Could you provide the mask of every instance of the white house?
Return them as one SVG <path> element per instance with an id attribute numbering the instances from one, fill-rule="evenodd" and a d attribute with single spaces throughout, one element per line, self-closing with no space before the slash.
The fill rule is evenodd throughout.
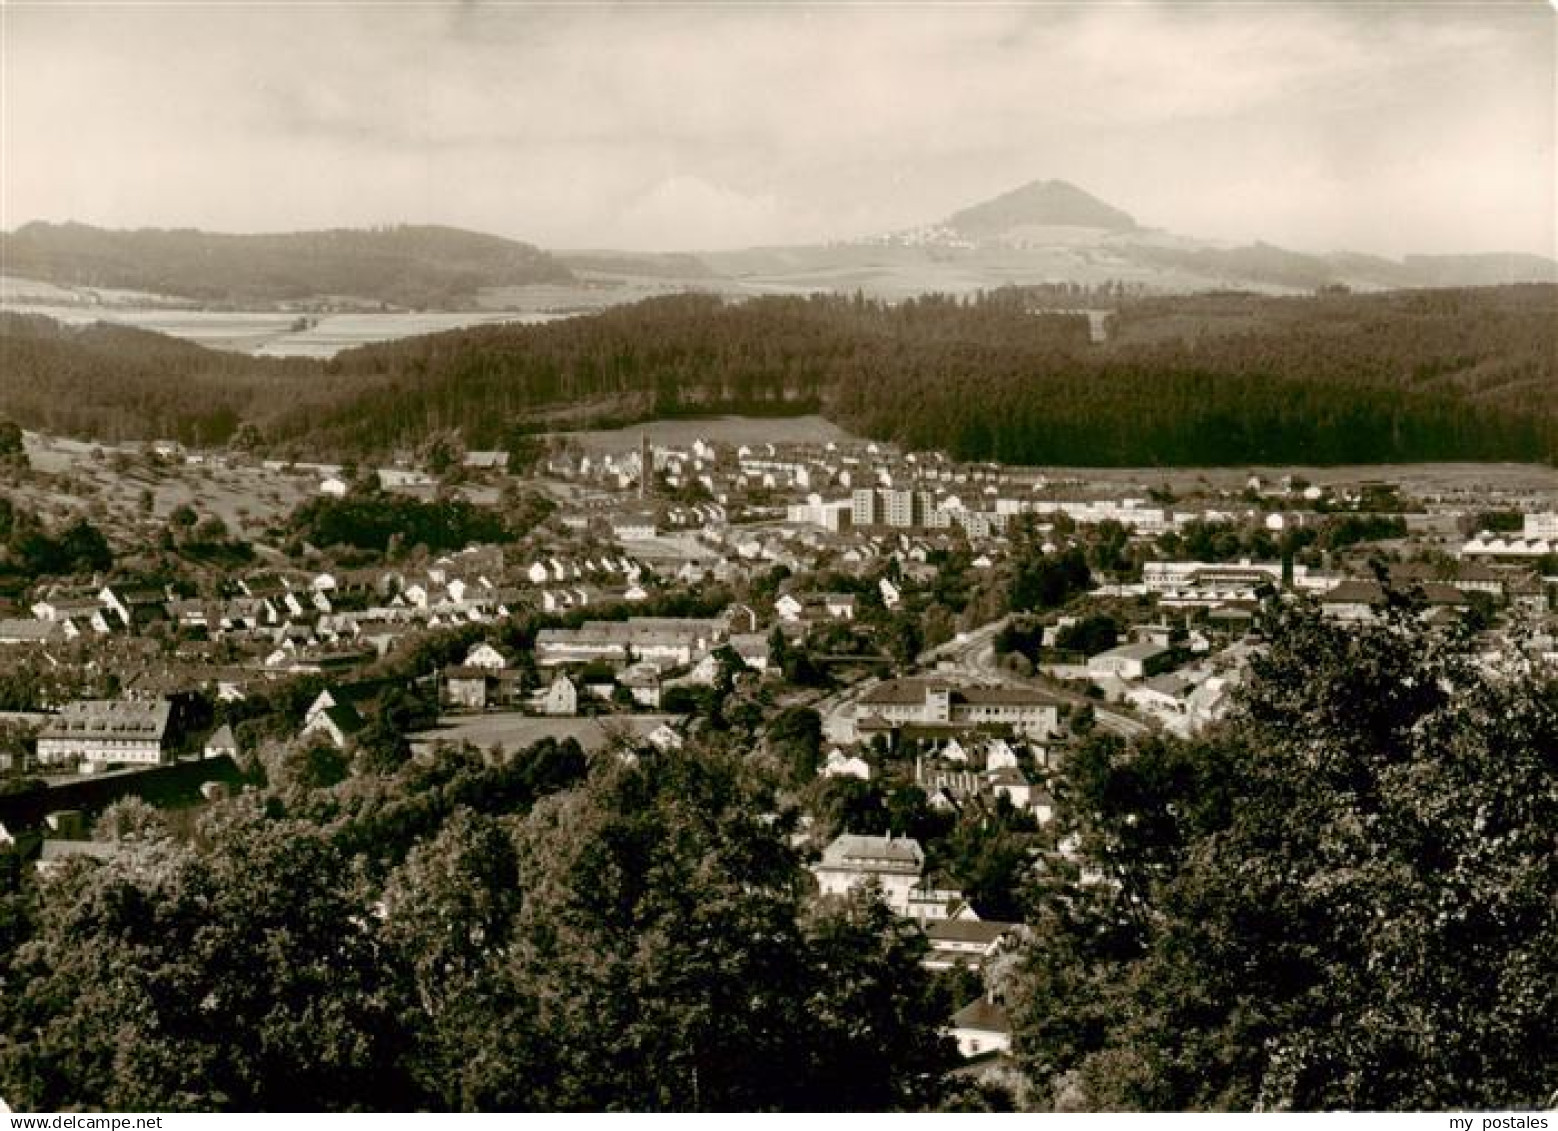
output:
<path id="1" fill-rule="evenodd" d="M 500 670 L 507 667 L 507 661 L 501 652 L 488 643 L 480 643 L 469 650 L 464 660 L 463 666 Z"/>
<path id="2" fill-rule="evenodd" d="M 1004 1007 L 987 995 L 979 998 L 959 1010 L 951 1020 L 950 1030 L 961 1054 L 968 1058 L 1009 1050 L 1011 1043 L 1011 1025 Z"/>
<path id="3" fill-rule="evenodd" d="M 839 777 L 848 776 L 867 781 L 871 779 L 871 769 L 868 763 L 858 755 L 847 756 L 840 750 L 836 748 L 830 751 L 824 764 L 818 773 L 825 777 Z"/>
<path id="4" fill-rule="evenodd" d="M 544 696 L 542 707 L 545 714 L 553 716 L 572 716 L 577 714 L 578 704 L 578 690 L 568 676 L 560 674 L 549 686 Z"/>
<path id="5" fill-rule="evenodd" d="M 1090 678 L 1113 677 L 1124 680 L 1138 680 L 1161 671 L 1172 661 L 1171 649 L 1152 643 L 1131 643 L 1114 648 L 1091 657 L 1088 661 L 1088 673 Z"/>
<path id="6" fill-rule="evenodd" d="M 812 868 L 823 895 L 844 895 L 857 886 L 873 880 L 880 886 L 884 901 L 899 914 L 907 914 L 911 890 L 919 886 L 924 864 L 924 856 L 920 844 L 913 838 L 866 836 L 845 833 L 837 837 L 824 851 L 821 861 Z"/>

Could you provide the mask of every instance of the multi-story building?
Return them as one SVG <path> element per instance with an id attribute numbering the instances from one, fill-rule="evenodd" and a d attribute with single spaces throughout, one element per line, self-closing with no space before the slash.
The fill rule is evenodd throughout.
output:
<path id="1" fill-rule="evenodd" d="M 888 526 L 904 528 L 916 526 L 917 498 L 916 493 L 911 490 L 898 490 L 888 489 L 881 492 L 883 521 Z"/>
<path id="2" fill-rule="evenodd" d="M 939 680 L 901 679 L 884 681 L 863 695 L 856 706 L 857 727 L 864 730 L 894 729 L 905 726 L 944 728 L 970 728 L 982 726 L 1008 726 L 1014 731 L 1041 740 L 1058 730 L 1058 701 L 1038 691 L 1018 688 L 963 687 Z"/>
<path id="3" fill-rule="evenodd" d="M 878 505 L 877 492 L 872 488 L 861 488 L 853 491 L 853 525 L 857 527 L 864 526 L 868 527 L 879 525 L 882 521 Z"/>
<path id="4" fill-rule="evenodd" d="M 167 700 L 126 700 L 84 700 L 69 703 L 38 734 L 37 761 L 44 766 L 80 765 L 88 769 L 120 764 L 157 765 L 172 759 L 172 703 Z"/>

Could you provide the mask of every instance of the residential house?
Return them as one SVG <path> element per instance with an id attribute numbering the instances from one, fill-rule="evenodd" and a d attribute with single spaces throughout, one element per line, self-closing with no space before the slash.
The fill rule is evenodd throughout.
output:
<path id="1" fill-rule="evenodd" d="M 223 723 L 214 733 L 207 738 L 203 748 L 203 753 L 206 758 L 225 756 L 235 758 L 239 755 L 239 748 L 230 725 Z"/>
<path id="2" fill-rule="evenodd" d="M 661 723 L 648 733 L 645 740 L 651 745 L 664 752 L 681 749 L 685 741 L 681 735 L 667 723 Z"/>
<path id="3" fill-rule="evenodd" d="M 994 999 L 994 995 L 987 994 L 968 1004 L 954 1014 L 950 1024 L 950 1033 L 956 1042 L 961 1055 L 970 1058 L 1008 1051 L 1011 1046 L 1011 1025 L 1006 1009 Z"/>
<path id="4" fill-rule="evenodd" d="M 510 454 L 506 451 L 489 451 L 474 450 L 466 452 L 463 458 L 463 466 L 467 468 L 503 472 L 507 470 Z"/>
<path id="5" fill-rule="evenodd" d="M 1386 603 L 1386 593 L 1378 581 L 1355 579 L 1349 579 L 1340 583 L 1321 598 L 1321 612 L 1328 618 L 1346 623 L 1366 623 L 1376 619 L 1377 611 Z M 1421 590 L 1431 613 L 1462 609 L 1468 604 L 1467 598 L 1456 587 L 1440 582 L 1426 582 L 1414 587 Z"/>
<path id="6" fill-rule="evenodd" d="M 1139 680 L 1166 670 L 1172 666 L 1174 657 L 1172 649 L 1160 644 L 1149 642 L 1140 642 L 1122 645 L 1088 658 L 1088 677 L 1096 679 L 1110 677 L 1127 681 Z"/>
<path id="7" fill-rule="evenodd" d="M 64 643 L 68 638 L 66 625 L 70 623 L 38 619 L 0 619 L 0 645 L 45 645 Z"/>
<path id="8" fill-rule="evenodd" d="M 500 667 L 467 664 L 445 667 L 441 680 L 443 702 L 447 705 L 477 710 L 515 702 L 521 692 L 522 676 L 519 671 Z"/>
<path id="9" fill-rule="evenodd" d="M 857 754 L 847 756 L 840 750 L 835 748 L 829 751 L 825 762 L 819 770 L 820 775 L 826 777 L 853 777 L 863 781 L 869 781 L 872 775 L 870 764 Z"/>
<path id="10" fill-rule="evenodd" d="M 962 964 L 973 970 L 981 970 L 990 959 L 994 958 L 1002 946 L 1014 938 L 1019 924 L 981 920 L 968 908 L 963 913 L 929 923 L 924 930 L 930 946 L 923 963 L 929 969 L 948 969 Z"/>
<path id="11" fill-rule="evenodd" d="M 133 631 L 166 617 L 167 593 L 153 588 L 139 588 L 135 589 L 105 585 L 97 595 L 98 601 L 118 618 L 123 627 Z"/>
<path id="12" fill-rule="evenodd" d="M 350 700 L 324 707 L 309 714 L 301 731 L 301 736 L 323 735 L 339 748 L 345 748 L 351 740 L 367 726 L 367 722 Z"/>
<path id="13" fill-rule="evenodd" d="M 55 596 L 42 599 L 31 607 L 34 617 L 56 623 L 68 623 L 84 627 L 98 635 L 107 635 L 113 631 L 113 625 L 109 618 L 111 614 L 96 596 Z"/>
<path id="14" fill-rule="evenodd" d="M 899 914 L 907 914 L 911 889 L 919 887 L 924 865 L 924 854 L 918 842 L 912 838 L 867 836 L 844 833 L 840 835 L 824 849 L 821 861 L 812 868 L 823 895 L 844 895 L 857 886 L 873 881 L 879 885 L 884 901 Z"/>
<path id="15" fill-rule="evenodd" d="M 36 869 L 40 876 L 50 876 L 61 870 L 66 862 L 72 859 L 93 859 L 104 863 L 126 857 L 135 858 L 146 854 L 148 846 L 130 841 L 110 841 L 49 837 L 42 841 Z"/>
<path id="16" fill-rule="evenodd" d="M 559 674 L 546 689 L 541 705 L 543 713 L 550 716 L 573 716 L 578 714 L 578 691 L 572 680 L 566 674 Z"/>

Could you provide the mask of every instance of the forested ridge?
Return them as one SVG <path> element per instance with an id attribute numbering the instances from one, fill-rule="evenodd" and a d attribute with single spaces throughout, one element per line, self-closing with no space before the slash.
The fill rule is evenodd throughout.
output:
<path id="1" fill-rule="evenodd" d="M 336 295 L 414 307 L 445 307 L 471 301 L 480 288 L 572 280 L 572 273 L 549 254 L 529 244 L 447 227 L 406 225 L 378 228 L 268 234 L 223 234 L 184 229 L 107 230 L 86 225 L 33 223 L 0 236 L 0 253 L 8 273 L 68 286 L 130 289 L 224 303 L 267 303 Z"/>
<path id="2" fill-rule="evenodd" d="M 703 294 L 661 298 L 541 326 L 491 325 L 363 347 L 324 362 L 264 362 L 119 336 L 106 351 L 86 332 L 49 335 L 9 319 L 0 325 L 6 368 L 29 376 L 0 393 L 0 409 L 28 426 L 111 436 L 187 431 L 181 421 L 218 411 L 259 426 L 268 447 L 300 453 L 368 454 L 414 444 L 436 430 L 455 429 L 474 447 L 502 447 L 522 425 L 558 410 L 593 406 L 614 419 L 697 412 L 821 412 L 842 425 L 874 438 L 1009 463 L 1125 466 L 1553 459 L 1558 442 L 1558 286 L 1529 285 L 1482 289 L 1277 298 L 1238 294 L 1123 300 L 1112 316 L 1110 341 L 1093 345 L 1082 316 L 1035 310 L 1054 302 L 1012 288 L 965 300 L 931 296 L 890 306 L 855 297 L 761 298 L 733 304 Z M 296 396 L 274 396 L 274 381 L 294 379 Z M 158 381 L 171 364 L 181 379 Z"/>
<path id="3" fill-rule="evenodd" d="M 0 311 L 0 414 L 34 430 L 104 440 L 175 438 L 194 445 L 227 443 L 240 422 L 264 419 L 280 404 L 309 404 L 347 392 L 331 388 L 317 362 L 309 359 L 268 359 L 209 349 L 173 337 L 105 322 L 73 328 L 42 316 Z"/>

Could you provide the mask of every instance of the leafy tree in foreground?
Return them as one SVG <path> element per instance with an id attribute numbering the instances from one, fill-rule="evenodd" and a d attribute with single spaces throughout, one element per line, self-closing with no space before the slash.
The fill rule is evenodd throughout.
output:
<path id="1" fill-rule="evenodd" d="M 348 863 L 315 827 L 233 810 L 202 853 L 161 846 L 102 867 L 78 862 L 46 885 L 35 936 L 20 946 L 0 1001 L 0 1078 L 10 1100 L 37 1110 L 84 1106 L 114 1110 L 330 1110 L 364 1105 L 395 1107 L 401 1103 L 390 1068 L 397 1041 L 381 988 L 371 923 L 360 912 Z"/>
<path id="2" fill-rule="evenodd" d="M 1411 603 L 1397 598 L 1380 622 L 1360 629 L 1329 624 L 1307 607 L 1276 615 L 1269 654 L 1257 662 L 1239 715 L 1227 728 L 1194 743 L 1152 742 L 1132 750 L 1105 736 L 1092 739 L 1069 762 L 1063 816 L 1080 843 L 1080 859 L 1052 858 L 1037 931 L 1015 994 L 1016 1050 L 1041 1099 L 1059 1107 L 1103 1109 L 1444 1109 L 1541 1105 L 1558 1077 L 1558 788 L 1558 686 L 1548 677 L 1491 673 L 1473 664 L 1463 634 L 1428 629 Z"/>
<path id="3" fill-rule="evenodd" d="M 716 1110 L 916 1108 L 938 1104 L 955 1052 L 939 1032 L 950 1005 L 922 965 L 925 937 L 869 896 L 818 906 L 765 780 L 741 756 L 717 748 L 585 759 L 575 744 L 548 741 L 508 759 L 441 747 L 392 771 L 351 774 L 311 749 L 262 794 L 217 806 L 189 842 L 123 839 L 121 855 L 105 864 L 82 858 L 0 906 L 0 1093 L 24 1108 L 138 1110 Z M 104 822 L 115 830 L 147 816 L 131 807 Z"/>
<path id="4" fill-rule="evenodd" d="M 527 900 L 517 923 L 512 973 L 518 997 L 535 1002 L 535 1042 L 549 1060 L 525 1083 L 530 1107 L 580 1108 L 748 1110 L 912 1107 L 950 1059 L 934 1035 L 944 1013 L 928 989 L 915 941 L 870 907 L 853 906 L 803 923 L 803 878 L 782 829 L 763 816 L 771 804 L 731 755 L 705 753 L 646 756 L 637 767 L 604 767 L 584 789 L 542 801 L 525 824 L 519 844 Z"/>

